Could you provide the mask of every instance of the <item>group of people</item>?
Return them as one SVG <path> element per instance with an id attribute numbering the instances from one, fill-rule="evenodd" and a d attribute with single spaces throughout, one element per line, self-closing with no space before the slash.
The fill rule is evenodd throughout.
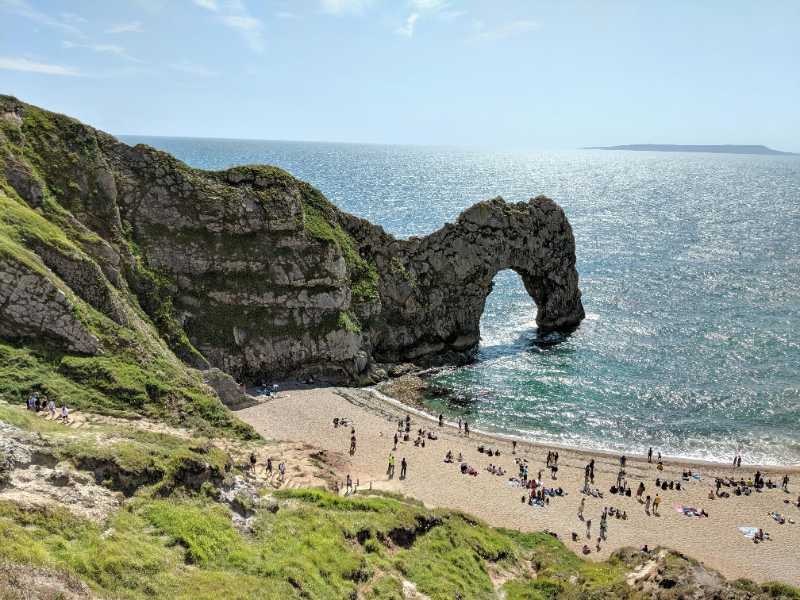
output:
<path id="1" fill-rule="evenodd" d="M 271 481 L 275 474 L 273 466 L 273 461 L 272 457 L 268 457 L 265 466 L 265 474 L 267 479 Z M 255 452 L 251 452 L 249 458 L 249 469 L 252 474 L 255 475 L 257 471 L 257 457 Z M 282 483 L 285 480 L 286 466 L 282 460 L 278 465 L 277 469 L 278 475 L 278 481 Z"/>
<path id="2" fill-rule="evenodd" d="M 63 421 L 65 423 L 69 423 L 69 410 L 64 401 L 57 417 L 56 404 L 54 400 L 49 398 L 45 395 L 39 396 L 39 392 L 34 392 L 28 399 L 26 403 L 27 410 L 37 413 L 47 410 L 51 419 Z"/>
<path id="3" fill-rule="evenodd" d="M 390 453 L 388 460 L 387 474 L 389 479 L 393 479 L 395 474 L 395 464 L 396 460 L 394 454 Z M 400 465 L 400 475 L 399 479 L 402 480 L 406 479 L 407 473 L 408 464 L 406 458 L 402 457 Z"/>

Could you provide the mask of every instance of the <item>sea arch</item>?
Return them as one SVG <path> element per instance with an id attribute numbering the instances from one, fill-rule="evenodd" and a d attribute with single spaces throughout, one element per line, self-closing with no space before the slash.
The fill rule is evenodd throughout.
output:
<path id="1" fill-rule="evenodd" d="M 456 221 L 423 238 L 412 238 L 406 241 L 392 240 L 391 252 L 381 257 L 381 317 L 369 332 L 376 358 L 390 362 L 405 361 L 450 363 L 465 359 L 480 340 L 480 320 L 496 273 L 508 269 L 516 271 L 536 306 L 536 322 L 540 331 L 566 330 L 576 327 L 584 317 L 576 267 L 575 242 L 570 224 L 560 206 L 543 195 L 525 202 L 509 204 L 500 198 L 478 203 L 463 212 Z"/>

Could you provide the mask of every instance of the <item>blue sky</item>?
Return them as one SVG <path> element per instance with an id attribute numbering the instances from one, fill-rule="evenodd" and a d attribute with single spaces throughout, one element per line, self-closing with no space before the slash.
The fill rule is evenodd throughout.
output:
<path id="1" fill-rule="evenodd" d="M 739 2 L 731 0 L 607 1 L 457 0 L 0 0 L 0 91 L 56 111 L 68 113 L 112 133 L 485 146 L 518 149 L 560 148 L 627 143 L 763 143 L 783 150 L 800 150 L 800 1 Z"/>

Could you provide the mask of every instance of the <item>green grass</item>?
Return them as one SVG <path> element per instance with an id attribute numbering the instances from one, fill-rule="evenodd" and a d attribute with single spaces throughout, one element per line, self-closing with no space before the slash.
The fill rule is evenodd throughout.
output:
<path id="1" fill-rule="evenodd" d="M 303 212 L 305 229 L 310 236 L 325 242 L 336 244 L 342 253 L 348 268 L 353 299 L 355 303 L 373 301 L 379 298 L 378 288 L 379 276 L 376 266 L 365 259 L 359 254 L 355 240 L 332 218 L 336 210 L 334 206 L 328 202 L 320 192 L 307 184 L 300 184 L 304 194 Z"/>

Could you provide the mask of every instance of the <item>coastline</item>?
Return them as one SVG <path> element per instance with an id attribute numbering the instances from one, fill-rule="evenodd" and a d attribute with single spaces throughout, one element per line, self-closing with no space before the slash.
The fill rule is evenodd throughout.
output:
<path id="1" fill-rule="evenodd" d="M 588 455 L 607 458 L 618 458 L 624 453 L 619 451 L 590 448 L 552 442 L 534 441 L 509 433 L 471 428 L 475 436 L 509 444 L 513 441 L 541 450 L 555 449 L 582 453 Z M 438 422 L 437 416 L 422 403 L 409 404 L 378 390 L 375 385 L 363 388 L 336 388 L 340 390 L 356 390 L 371 394 L 381 401 L 426 419 L 435 424 Z M 701 466 L 716 468 L 733 467 L 730 463 L 705 459 L 662 454 L 663 464 Z M 790 464 L 786 465 L 772 464 L 747 463 L 742 465 L 742 469 L 779 470 L 783 472 L 800 474 L 800 464 Z M 646 456 L 642 454 L 625 452 L 627 459 L 646 460 Z M 457 423 L 445 419 L 445 426 L 457 428 Z M 654 453 L 659 450 L 654 447 Z"/>
<path id="2" fill-rule="evenodd" d="M 511 453 L 511 438 L 475 431 L 467 438 L 451 425 L 439 428 L 436 419 L 426 412 L 366 389 L 296 385 L 290 390 L 284 387 L 276 398 L 261 397 L 258 405 L 235 412 L 267 439 L 301 442 L 323 451 L 335 465 L 335 475 L 342 486 L 347 474 L 362 488 L 403 494 L 421 501 L 427 508 L 456 509 L 475 516 L 491 525 L 525 531 L 552 531 L 572 550 L 580 555 L 585 539 L 586 522 L 577 517 L 578 506 L 584 499 L 586 519 L 593 519 L 590 560 L 604 560 L 621 547 L 670 547 L 719 571 L 729 579 L 744 577 L 760 582 L 774 580 L 800 586 L 800 560 L 795 553 L 800 544 L 800 508 L 793 505 L 800 491 L 800 469 L 769 466 L 760 470 L 779 485 L 783 474 L 790 474 L 789 495 L 777 488 L 740 496 L 708 498 L 716 477 L 751 478 L 759 466 L 743 465 L 739 470 L 724 464 L 665 458 L 662 471 L 642 457 L 629 455 L 626 468 L 629 485 L 635 490 L 640 481 L 647 486 L 647 494 L 663 496 L 659 514 L 647 513 L 638 499 L 609 493 L 619 469 L 619 454 L 524 442 L 517 445 L 516 456 Z M 517 459 L 525 459 L 533 479 L 541 469 L 543 486 L 563 488 L 564 497 L 554 497 L 546 507 L 530 506 L 520 498 L 525 492 L 508 479 L 517 474 Z M 602 509 L 609 506 L 625 510 L 628 518 L 611 520 L 608 538 L 596 552 L 594 543 Z M 602 497 L 581 495 L 585 465 L 594 458 L 597 474 L 594 487 L 603 493 Z M 403 480 L 387 476 L 387 457 L 391 454 L 409 461 L 409 476 Z M 393 438 L 399 418 L 411 417 L 412 438 L 393 449 Z M 691 469 L 700 479 L 683 479 L 683 489 L 662 491 L 654 486 L 654 479 L 681 481 L 683 470 Z M 768 543 L 755 544 L 740 533 L 739 527 L 761 527 L 772 536 Z M 463 475 L 456 464 L 444 463 L 445 452 L 463 453 L 463 461 L 475 468 L 476 476 Z M 435 431 L 438 437 L 420 448 L 412 442 L 418 428 Z M 551 449 L 559 452 L 557 480 L 546 471 L 545 457 Z M 678 511 L 679 505 L 707 510 L 709 518 L 691 518 Z M 349 454 L 350 422 L 357 432 L 358 446 L 355 454 Z M 503 478 L 486 471 L 491 463 L 506 470 Z M 491 458 L 479 450 L 481 445 L 502 451 Z M 770 516 L 775 511 L 788 517 L 782 526 Z M 334 428 L 333 418 L 346 418 L 349 426 Z"/>

